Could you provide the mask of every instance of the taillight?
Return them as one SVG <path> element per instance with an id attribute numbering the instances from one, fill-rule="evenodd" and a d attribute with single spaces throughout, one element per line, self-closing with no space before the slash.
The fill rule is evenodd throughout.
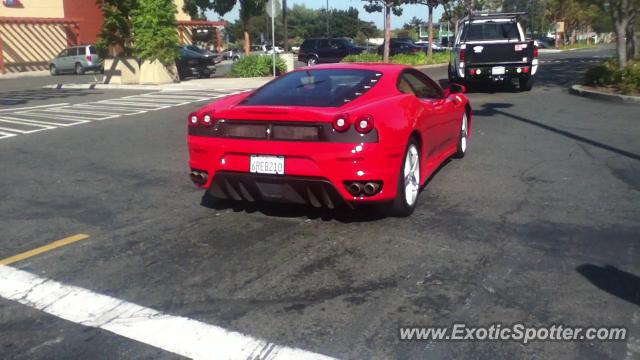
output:
<path id="1" fill-rule="evenodd" d="M 361 115 L 357 120 L 355 124 L 355 127 L 357 131 L 363 133 L 367 133 L 371 131 L 374 127 L 374 120 L 372 116 L 370 115 Z"/>
<path id="2" fill-rule="evenodd" d="M 536 58 L 539 56 L 539 52 L 538 47 L 535 47 L 534 45 L 533 57 Z"/>
<path id="3" fill-rule="evenodd" d="M 206 126 L 210 126 L 212 125 L 214 121 L 213 119 L 213 115 L 209 113 L 206 114 L 200 118 L 200 124 Z"/>
<path id="4" fill-rule="evenodd" d="M 340 114 L 335 117 L 333 122 L 333 126 L 334 130 L 340 132 L 344 132 L 348 130 L 351 124 L 350 125 L 350 120 L 348 114 Z"/>
<path id="5" fill-rule="evenodd" d="M 199 122 L 199 117 L 198 119 L 197 113 L 190 113 L 188 117 L 188 125 L 191 126 L 197 126 Z"/>
<path id="6" fill-rule="evenodd" d="M 89 62 L 92 62 L 93 60 L 93 56 L 91 55 L 87 55 L 86 58 Z"/>
<path id="7" fill-rule="evenodd" d="M 522 68 L 522 72 L 526 74 L 527 73 L 529 73 L 530 68 L 527 66 L 526 66 Z"/>
<path id="8" fill-rule="evenodd" d="M 466 50 L 461 49 L 459 54 L 460 62 L 464 62 L 465 60 L 466 54 Z"/>
<path id="9" fill-rule="evenodd" d="M 470 69 L 469 71 L 470 75 L 474 75 L 476 74 L 476 70 L 474 69 Z"/>

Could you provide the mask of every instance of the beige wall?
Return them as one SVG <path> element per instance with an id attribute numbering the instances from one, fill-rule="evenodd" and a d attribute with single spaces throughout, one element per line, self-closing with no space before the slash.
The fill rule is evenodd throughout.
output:
<path id="1" fill-rule="evenodd" d="M 178 11 L 176 15 L 176 19 L 179 21 L 185 21 L 191 20 L 190 16 L 183 11 L 184 1 L 185 0 L 174 0 L 175 5 L 176 4 Z"/>
<path id="2" fill-rule="evenodd" d="M 40 70 L 46 70 L 48 67 L 48 62 L 67 46 L 67 35 L 64 26 L 56 25 L 8 24 L 0 24 L 0 33 L 2 34 L 5 69 L 6 72 L 16 72 Z"/>
<path id="3" fill-rule="evenodd" d="M 64 13 L 63 0 L 20 0 L 24 7 L 12 7 L 0 6 L 0 17 L 24 17 L 47 18 L 64 18 Z M 85 0 L 88 1 L 95 1 L 93 0 Z"/>

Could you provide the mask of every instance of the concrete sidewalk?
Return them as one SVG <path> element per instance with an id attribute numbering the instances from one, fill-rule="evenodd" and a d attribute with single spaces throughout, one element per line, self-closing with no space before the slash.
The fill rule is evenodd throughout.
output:
<path id="1" fill-rule="evenodd" d="M 257 78 L 222 78 L 194 79 L 178 83 L 165 84 L 159 85 L 127 85 L 113 84 L 91 83 L 80 83 L 58 84 L 46 85 L 42 88 L 65 89 L 102 89 L 139 90 L 188 90 L 211 89 L 237 89 L 256 88 L 264 84 L 272 79 L 272 77 L 259 77 Z"/>

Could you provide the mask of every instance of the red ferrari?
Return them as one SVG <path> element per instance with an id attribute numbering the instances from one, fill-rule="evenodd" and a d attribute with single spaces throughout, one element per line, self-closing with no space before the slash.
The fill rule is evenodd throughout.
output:
<path id="1" fill-rule="evenodd" d="M 421 187 L 438 167 L 449 157 L 463 157 L 466 151 L 471 127 L 471 108 L 461 85 L 453 84 L 445 90 L 426 75 L 410 67 L 387 64 L 331 64 L 298 69 L 281 76 L 253 91 L 233 95 L 205 106 L 188 116 L 188 140 L 192 181 L 214 197 L 248 202 L 261 201 L 285 202 L 332 208 L 340 204 L 390 203 L 393 215 L 408 216 L 413 212 Z"/>

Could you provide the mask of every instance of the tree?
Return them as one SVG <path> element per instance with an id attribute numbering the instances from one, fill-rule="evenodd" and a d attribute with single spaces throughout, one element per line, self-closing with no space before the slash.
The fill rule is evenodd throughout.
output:
<path id="1" fill-rule="evenodd" d="M 203 13 L 207 10 L 212 10 L 219 15 L 223 16 L 232 10 L 238 3 L 240 7 L 240 18 L 242 26 L 247 26 L 251 17 L 259 15 L 265 12 L 265 8 L 266 0 L 186 0 L 183 8 L 191 14 L 198 9 Z M 245 54 L 250 53 L 250 36 L 246 27 L 244 33 L 245 47 Z"/>
<path id="2" fill-rule="evenodd" d="M 178 57 L 177 47 L 179 44 L 179 37 L 177 31 L 177 23 L 176 18 L 177 8 L 172 0 L 139 0 L 139 5 L 136 9 L 132 11 L 132 28 L 135 38 L 135 42 L 134 46 L 136 55 L 143 60 L 153 61 L 157 60 L 166 65 L 173 63 Z"/>
<path id="3" fill-rule="evenodd" d="M 97 44 L 98 49 L 103 57 L 107 54 L 114 56 L 130 56 L 132 52 L 132 35 L 131 12 L 138 7 L 138 0 L 97 0 L 97 4 L 101 7 L 103 14 L 103 23 Z"/>
<path id="4" fill-rule="evenodd" d="M 633 34 L 635 23 L 640 5 L 640 0 L 582 0 L 582 2 L 598 6 L 603 11 L 610 14 L 616 35 L 616 43 L 618 64 L 621 69 L 625 67 L 628 61 L 632 59 L 635 55 L 635 40 Z"/>
<path id="5" fill-rule="evenodd" d="M 426 5 L 428 8 L 428 15 L 427 19 L 428 29 L 428 56 L 430 59 L 433 55 L 432 51 L 433 39 L 433 9 L 438 6 L 440 0 L 410 0 L 411 3 L 418 4 Z"/>
<path id="6" fill-rule="evenodd" d="M 390 30 L 391 24 L 391 11 L 397 16 L 402 16 L 402 10 L 401 5 L 408 1 L 404 0 L 361 0 L 367 2 L 364 6 L 365 10 L 370 13 L 375 12 L 380 12 L 384 10 L 385 16 L 384 35 L 384 39 L 383 62 L 389 62 L 389 50 L 391 34 Z"/>

